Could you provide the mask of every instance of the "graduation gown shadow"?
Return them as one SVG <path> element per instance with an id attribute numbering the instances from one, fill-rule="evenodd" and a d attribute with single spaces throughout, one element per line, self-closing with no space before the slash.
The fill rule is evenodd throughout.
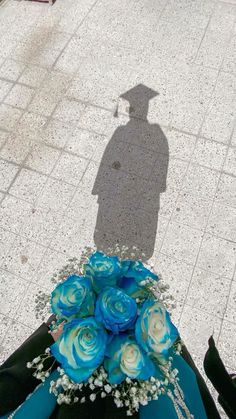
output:
<path id="1" fill-rule="evenodd" d="M 130 119 L 126 125 L 117 128 L 105 149 L 93 187 L 92 194 L 98 196 L 98 211 L 94 236 L 94 241 L 97 249 L 109 254 L 110 250 L 114 251 L 118 247 L 124 249 L 127 257 L 132 256 L 144 260 L 149 259 L 154 252 L 160 205 L 160 194 L 165 192 L 169 157 L 169 151 L 167 138 L 159 125 L 149 123 L 147 117 L 149 100 L 158 94 L 144 85 L 138 85 L 121 96 L 129 101 L 130 105 L 129 111 Z"/>

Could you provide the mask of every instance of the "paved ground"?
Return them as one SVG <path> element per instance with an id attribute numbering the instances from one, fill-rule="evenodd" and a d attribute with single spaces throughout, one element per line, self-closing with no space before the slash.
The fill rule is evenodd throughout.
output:
<path id="1" fill-rule="evenodd" d="M 50 278 L 53 271 L 62 265 L 69 255 L 80 256 L 83 246 L 113 247 L 117 241 L 128 247 L 135 246 L 144 259 L 150 259 L 169 284 L 178 304 L 173 316 L 200 367 L 209 337 L 212 331 L 229 370 L 236 368 L 236 281 L 235 270 L 236 242 L 236 133 L 234 129 L 236 110 L 236 1 L 192 0 L 57 0 L 53 8 L 45 4 L 9 0 L 1 3 L 0 12 L 0 230 L 1 269 L 0 298 L 2 359 L 40 322 L 35 317 L 35 297 L 40 289 L 46 291 L 51 288 Z"/>

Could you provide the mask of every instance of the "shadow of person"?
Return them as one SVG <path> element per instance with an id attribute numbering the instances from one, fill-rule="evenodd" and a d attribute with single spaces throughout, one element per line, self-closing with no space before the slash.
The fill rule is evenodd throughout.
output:
<path id="1" fill-rule="evenodd" d="M 159 94 L 144 85 L 140 84 L 120 96 L 129 102 L 129 114 L 130 118 L 127 124 L 116 129 L 104 152 L 92 191 L 92 195 L 98 195 L 98 210 L 94 238 L 96 248 L 109 254 L 118 254 L 122 257 L 138 258 L 146 261 L 153 255 L 155 244 L 160 204 L 160 194 L 166 191 L 166 181 L 168 166 L 168 142 L 163 132 L 158 124 L 150 124 L 147 119 L 149 100 Z"/>

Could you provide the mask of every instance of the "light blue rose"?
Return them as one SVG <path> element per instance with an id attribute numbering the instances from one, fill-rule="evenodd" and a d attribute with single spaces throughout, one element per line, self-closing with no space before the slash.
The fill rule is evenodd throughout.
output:
<path id="1" fill-rule="evenodd" d="M 114 256 L 107 256 L 100 252 L 96 252 L 90 256 L 88 264 L 85 265 L 85 271 L 87 276 L 91 277 L 92 282 L 94 290 L 98 293 L 102 290 L 107 286 L 116 286 L 116 285 L 122 274 L 122 270 L 120 261 L 119 261 L 118 257 Z"/>
<path id="2" fill-rule="evenodd" d="M 168 357 L 170 349 L 179 335 L 178 330 L 171 321 L 169 313 L 159 301 L 147 300 L 143 305 L 135 327 L 135 335 L 138 343 L 146 353 L 157 358 L 161 361 L 166 361 Z"/>
<path id="3" fill-rule="evenodd" d="M 61 365 L 65 372 L 74 382 L 78 383 L 86 381 L 103 361 L 107 342 L 107 334 L 104 328 L 96 322 L 96 320 L 92 317 L 88 317 L 83 319 L 74 319 L 64 326 L 63 333 L 58 340 L 51 347 L 52 354 Z"/>
<path id="4" fill-rule="evenodd" d="M 150 278 L 156 281 L 158 280 L 158 276 L 145 267 L 141 261 L 130 261 L 129 266 L 127 261 L 123 262 L 124 266 L 124 274 L 122 278 L 119 283 L 119 285 L 126 293 L 134 298 L 140 297 L 144 297 L 147 295 L 147 291 L 143 285 L 142 282 Z"/>
<path id="5" fill-rule="evenodd" d="M 120 289 L 111 287 L 107 287 L 98 297 L 96 304 L 95 311 L 95 317 L 97 321 L 102 323 L 106 328 L 116 334 L 123 332 L 134 327 L 137 315 L 137 305 L 134 299 L 130 297 Z"/>
<path id="6" fill-rule="evenodd" d="M 127 377 L 134 379 L 142 380 L 146 380 L 155 375 L 156 368 L 154 364 L 150 358 L 144 353 L 142 349 L 137 343 L 133 335 L 119 334 L 121 335 L 114 336 L 110 343 L 108 345 L 104 362 L 105 369 L 107 370 L 108 375 L 108 379 L 111 384 L 119 384 Z"/>
<path id="7" fill-rule="evenodd" d="M 56 314 L 59 318 L 68 319 L 77 316 L 81 317 L 93 315 L 94 309 L 95 295 L 92 289 L 92 285 L 89 278 L 73 275 L 69 277 L 68 276 L 67 280 L 57 286 L 53 291 L 51 295 L 51 305 L 53 313 Z"/>

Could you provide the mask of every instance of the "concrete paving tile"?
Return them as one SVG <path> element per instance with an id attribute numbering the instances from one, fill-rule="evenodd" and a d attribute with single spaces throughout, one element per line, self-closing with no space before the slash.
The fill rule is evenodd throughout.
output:
<path id="1" fill-rule="evenodd" d="M 220 173 L 204 167 L 194 164 L 190 164 L 185 177 L 183 184 L 182 191 L 194 195 L 204 198 L 207 197 L 212 200 L 216 192 L 217 187 Z"/>
<path id="2" fill-rule="evenodd" d="M 33 332 L 33 328 L 24 325 L 15 321 L 9 320 L 9 324 L 7 328 L 7 333 L 5 337 L 4 341 L 2 345 L 2 349 L 0 353 L 0 361 L 1 363 L 5 361 Z"/>
<path id="3" fill-rule="evenodd" d="M 231 142 L 232 146 L 236 146 L 236 127 L 235 127 L 232 134 Z"/>
<path id="4" fill-rule="evenodd" d="M 192 275 L 193 271 L 193 266 L 190 265 L 176 259 L 167 256 L 161 253 L 159 253 L 156 259 L 155 263 L 155 267 L 157 274 L 161 274 L 161 276 L 165 282 L 169 285 L 169 292 L 172 297 L 177 301 L 177 306 L 179 302 L 180 303 L 184 303 L 186 298 Z"/>
<path id="5" fill-rule="evenodd" d="M 151 180 L 156 182 L 159 186 L 161 192 L 165 191 L 165 189 L 170 187 L 173 188 L 180 189 L 182 184 L 185 177 L 188 166 L 188 162 L 177 159 L 171 159 L 170 158 L 168 162 L 168 156 L 158 155 L 156 160 L 152 168 Z"/>
<path id="6" fill-rule="evenodd" d="M 0 130 L 0 150 L 2 146 L 3 146 L 7 139 L 9 135 L 9 133 L 5 131 Z"/>
<path id="7" fill-rule="evenodd" d="M 212 95 L 210 105 L 209 107 L 210 111 L 213 115 L 217 114 L 235 115 L 234 109 L 235 105 L 236 95 L 236 76 L 230 73 L 220 72 L 218 77 L 214 91 Z M 229 117 L 227 116 L 225 125 L 224 118 L 222 120 L 222 126 L 227 125 Z"/>
<path id="8" fill-rule="evenodd" d="M 8 162 L 1 159 L 0 160 L 0 189 L 3 191 L 7 191 L 7 190 L 10 186 L 19 169 L 18 166 L 16 166 Z"/>
<path id="9" fill-rule="evenodd" d="M 20 306 L 17 311 L 15 318 L 16 320 L 26 325 L 35 329 L 41 325 L 43 319 L 45 321 L 50 315 L 48 308 L 45 307 L 44 312 L 43 318 L 37 312 L 37 305 L 36 298 L 40 295 L 40 291 L 45 292 L 41 285 L 40 287 L 34 284 L 30 284 L 29 287 L 25 293 Z"/>
<path id="10" fill-rule="evenodd" d="M 55 287 L 55 283 L 52 279 L 54 274 L 64 266 L 68 263 L 68 258 L 65 254 L 59 253 L 53 250 L 49 249 L 47 249 L 36 271 L 34 276 L 34 280 L 38 285 L 48 289 L 51 292 L 54 288 Z"/>
<path id="11" fill-rule="evenodd" d="M 230 41 L 227 45 L 226 48 L 226 52 L 224 56 L 222 67 L 223 70 L 227 72 L 234 73 L 235 75 L 236 71 L 236 35 L 234 34 Z"/>
<path id="12" fill-rule="evenodd" d="M 212 16 L 209 24 L 209 28 L 213 30 L 217 30 L 219 32 L 219 36 L 222 36 L 222 34 L 230 32 L 233 28 L 235 20 L 236 9 L 234 5 L 229 3 L 227 4 L 221 3 L 217 4 L 217 5 Z"/>
<path id="13" fill-rule="evenodd" d="M 0 269 L 0 275 L 1 279 L 0 284 L 0 293 L 1 313 L 11 317 L 15 315 L 16 310 L 17 310 L 25 292 L 28 286 L 28 282 L 10 273 Z"/>
<path id="14" fill-rule="evenodd" d="M 27 169 L 22 169 L 11 187 L 9 193 L 20 199 L 26 200 L 30 203 L 35 203 L 47 180 L 47 176 L 38 173 Z"/>
<path id="15" fill-rule="evenodd" d="M 9 231 L 5 230 L 1 228 L 0 231 L 0 265 L 1 267 L 5 258 L 5 257 L 14 241 L 16 236 L 12 233 Z"/>
<path id="16" fill-rule="evenodd" d="M 3 347 L 2 343 L 8 331 L 9 326 L 10 326 L 11 321 L 12 320 L 7 317 L 3 316 L 5 315 L 0 315 L 0 362 L 2 361 L 2 357 Z"/>
<path id="17" fill-rule="evenodd" d="M 45 252 L 45 248 L 22 237 L 17 236 L 14 241 L 4 260 L 3 268 L 15 275 L 19 276 L 29 281 L 34 281 L 37 269 L 38 266 Z"/>
<path id="18" fill-rule="evenodd" d="M 196 135 L 203 121 L 205 113 L 209 105 L 212 94 L 218 75 L 216 70 L 208 68 L 191 65 L 186 71 L 185 77 L 179 79 L 178 95 L 176 95 L 173 111 L 171 125 L 178 129 L 187 131 Z"/>
<path id="19" fill-rule="evenodd" d="M 0 69 L 0 77 L 1 77 L 8 80 L 15 81 L 17 80 L 23 71 L 25 67 L 25 65 L 21 62 L 16 61 L 12 59 L 6 59 L 6 60 Z"/>
<path id="20" fill-rule="evenodd" d="M 49 248 L 53 249 L 70 257 L 76 255 L 78 258 L 81 254 L 83 249 L 87 246 L 95 249 L 93 238 L 93 234 L 96 220 L 92 220 L 88 223 L 85 219 L 81 219 L 76 222 L 74 218 L 69 218 L 65 216 L 61 225 L 59 229 L 54 236 Z"/>
<path id="21" fill-rule="evenodd" d="M 66 91 L 68 86 L 69 80 L 67 76 L 63 74 L 55 72 L 51 72 L 47 78 L 44 81 L 43 87 L 40 90 L 35 96 L 33 100 L 29 106 L 29 111 L 33 112 L 47 116 L 50 116 L 53 111 L 61 98 Z"/>
<path id="22" fill-rule="evenodd" d="M 39 87 L 47 75 L 48 73 L 46 69 L 44 68 L 32 65 L 28 65 L 30 66 L 26 66 L 23 72 L 18 81 L 29 86 L 34 88 Z"/>
<path id="23" fill-rule="evenodd" d="M 70 202 L 75 192 L 76 188 L 72 186 L 57 180 L 51 179 L 49 178 L 37 200 L 37 204 L 38 206 L 47 210 L 54 210 L 60 212 L 64 212 L 64 211 Z"/>
<path id="24" fill-rule="evenodd" d="M 91 194 L 95 192 L 96 191 L 93 192 L 95 181 L 100 167 L 99 163 L 91 161 L 90 161 L 85 172 L 83 177 L 80 183 L 80 187 L 87 191 L 91 193 Z"/>
<path id="25" fill-rule="evenodd" d="M 85 108 L 85 105 L 81 103 L 71 100 L 67 99 L 63 99 L 59 104 L 53 114 L 53 118 L 55 118 L 61 120 L 65 123 L 76 123 L 80 120 Z"/>
<path id="26" fill-rule="evenodd" d="M 236 327 L 235 323 L 227 322 L 229 321 L 225 320 L 224 319 L 218 343 L 218 349 L 220 352 L 223 362 L 231 369 L 230 373 L 235 371 L 235 367 L 236 345 L 236 338 L 235 340 L 236 332 Z"/>
<path id="27" fill-rule="evenodd" d="M 195 268 L 192 280 L 190 284 L 186 301 L 186 304 L 203 312 L 210 314 L 214 313 L 218 317 L 223 318 L 225 311 L 227 303 L 227 299 L 229 294 L 231 281 L 230 280 L 219 275 L 211 273 L 199 268 Z"/>
<path id="28" fill-rule="evenodd" d="M 220 179 L 218 187 L 215 198 L 215 201 L 222 204 L 228 205 L 232 207 L 236 207 L 236 178 L 233 176 L 222 173 Z"/>
<path id="29" fill-rule="evenodd" d="M 202 233 L 198 230 L 177 223 L 171 222 L 168 227 L 161 250 L 161 252 L 165 254 L 173 257 L 179 260 L 182 260 L 187 263 L 194 264 L 196 260 L 200 246 L 202 237 Z"/>
<path id="30" fill-rule="evenodd" d="M 31 205 L 14 197 L 7 195 L 1 203 L 0 210 L 0 226 L 17 234 L 23 225 L 28 212 L 31 208 Z"/>
<path id="31" fill-rule="evenodd" d="M 164 134 L 167 139 L 169 151 L 169 156 L 173 158 L 178 158 L 184 160 L 188 160 L 190 159 L 194 149 L 196 141 L 196 137 L 194 136 L 188 135 L 184 133 L 176 131 L 172 129 L 164 129 Z"/>
<path id="32" fill-rule="evenodd" d="M 43 128 L 47 121 L 45 117 L 26 111 L 23 115 L 19 122 L 16 130 L 22 134 L 26 135 L 29 133 L 38 133 L 41 128 Z"/>
<path id="33" fill-rule="evenodd" d="M 208 219 L 210 212 L 211 207 L 210 206 L 210 201 L 197 196 L 194 196 L 188 193 L 181 192 L 175 204 L 173 209 L 172 220 L 178 223 L 184 224 L 202 231 L 204 230 L 207 224 Z"/>
<path id="34" fill-rule="evenodd" d="M 15 126 L 20 118 L 22 114 L 22 111 L 18 109 L 12 107 L 5 104 L 0 104 L 0 128 L 7 130 L 12 130 Z"/>
<path id="35" fill-rule="evenodd" d="M 28 209 L 27 215 L 24 220 L 21 231 L 21 235 L 44 246 L 48 246 L 52 238 L 56 232 L 60 224 L 62 215 L 61 216 L 61 211 L 54 211 L 56 210 L 42 208 L 36 205 Z"/>
<path id="36" fill-rule="evenodd" d="M 54 66 L 55 70 L 63 71 L 65 73 L 72 74 L 76 72 L 80 67 L 84 60 L 86 56 L 86 53 L 83 47 L 81 40 L 81 38 L 75 36 L 71 38 L 71 39 L 66 47 L 56 62 Z"/>
<path id="37" fill-rule="evenodd" d="M 236 241 L 236 208 L 233 208 L 216 203 L 213 206 L 210 217 L 208 223 L 207 230 L 208 232 L 231 241 L 234 242 Z"/>
<path id="38" fill-rule="evenodd" d="M 24 161 L 34 143 L 34 137 L 20 133 L 21 132 L 17 131 L 9 135 L 7 140 L 0 152 L 0 156 L 15 163 L 20 164 Z"/>
<path id="39" fill-rule="evenodd" d="M 225 172 L 232 175 L 236 176 L 236 148 L 230 147 L 228 150 L 227 157 L 223 168 L 224 172 Z"/>
<path id="40" fill-rule="evenodd" d="M 15 84 L 10 92 L 5 99 L 5 103 L 6 103 L 17 108 L 24 109 L 28 106 L 32 99 L 34 95 L 35 91 L 32 89 L 28 87 L 19 84 Z"/>
<path id="41" fill-rule="evenodd" d="M 77 129 L 72 130 L 74 133 L 69 140 L 66 145 L 65 149 L 75 154 L 79 155 L 88 159 L 92 158 L 94 160 L 99 162 L 101 159 L 106 147 L 108 143 L 108 139 L 104 136 L 91 132 L 85 130 Z"/>
<path id="42" fill-rule="evenodd" d="M 227 144 L 229 143 L 231 134 L 233 129 L 234 117 L 233 113 L 229 111 L 230 112 L 222 112 L 217 113 L 209 112 L 206 116 L 201 129 L 201 135 L 205 137 L 221 143 Z"/>
<path id="43" fill-rule="evenodd" d="M 213 273 L 221 275 L 230 279 L 232 278 L 234 272 L 235 264 L 236 248 L 234 243 L 207 233 L 204 236 L 202 244 L 200 250 L 197 262 L 198 266 Z"/>
<path id="44" fill-rule="evenodd" d="M 78 189 L 75 194 L 66 211 L 66 216 L 70 218 L 78 219 L 85 218 L 88 213 L 89 210 L 90 213 L 90 217 L 96 219 L 98 206 L 97 201 L 97 197 L 80 189 Z"/>
<path id="45" fill-rule="evenodd" d="M 232 281 L 231 287 L 228 300 L 226 309 L 224 319 L 231 322 L 235 324 L 236 322 L 236 314 L 235 310 L 236 304 L 236 282 L 234 281 Z"/>
<path id="46" fill-rule="evenodd" d="M 0 78 L 0 101 L 3 101 L 5 97 L 6 97 L 13 85 L 14 84 L 8 81 L 2 80 Z"/>
<path id="47" fill-rule="evenodd" d="M 192 158 L 192 162 L 217 170 L 221 170 L 226 156 L 227 151 L 227 147 L 225 145 L 217 143 L 217 142 L 210 141 L 200 138 L 197 142 Z"/>
<path id="48" fill-rule="evenodd" d="M 58 28 L 69 33 L 73 33 L 85 18 L 89 12 L 95 2 L 93 1 L 95 0 L 87 0 L 76 4 L 77 5 L 73 4 L 70 8 L 66 7 L 65 13 L 63 13 L 62 17 L 58 24 Z"/>
<path id="49" fill-rule="evenodd" d="M 90 52 L 86 59 L 82 59 L 79 68 L 78 75 L 72 83 L 68 91 L 69 97 L 86 102 L 92 103 L 105 108 L 110 109 L 114 108 L 118 99 L 121 94 L 130 89 L 130 76 L 132 72 L 132 67 L 129 62 L 132 57 L 132 52 L 130 51 L 127 53 L 126 49 L 118 46 L 108 46 L 106 45 L 104 49 L 99 45 L 97 50 Z"/>
<path id="50" fill-rule="evenodd" d="M 122 116 L 118 118 L 114 117 L 114 115 L 109 111 L 89 105 L 84 108 L 82 108 L 84 112 L 82 114 L 80 119 L 78 119 L 80 127 L 88 130 L 96 132 L 100 134 L 106 135 L 107 137 L 112 136 L 117 128 L 127 122 L 127 117 Z M 82 105 L 79 106 L 82 107 Z"/>
<path id="51" fill-rule="evenodd" d="M 216 340 L 219 335 L 221 323 L 221 320 L 214 315 L 214 313 L 210 315 L 196 308 L 191 307 L 186 305 L 183 310 L 180 322 L 180 333 L 187 347 L 191 354 L 195 357 L 199 357 L 203 359 L 205 354 L 208 347 L 208 340 L 213 333 Z"/>
<path id="52" fill-rule="evenodd" d="M 45 128 L 41 133 L 41 141 L 47 144 L 55 147 L 60 149 L 65 147 L 66 144 L 70 139 L 73 143 L 73 139 L 75 136 L 75 142 L 77 137 L 77 132 L 76 128 L 69 123 L 63 122 L 56 120 L 50 120 L 48 124 Z"/>
<path id="53" fill-rule="evenodd" d="M 220 68 L 222 64 L 225 54 L 229 39 L 228 33 L 219 36 L 219 32 L 215 30 L 208 29 L 205 35 L 198 52 L 195 62 L 200 65 L 207 66 L 214 68 Z"/>
<path id="54" fill-rule="evenodd" d="M 180 1 L 177 5 L 174 0 L 170 0 L 172 1 L 169 1 L 165 9 L 166 16 L 169 13 L 176 14 L 174 15 L 178 16 L 183 13 L 187 13 L 189 14 L 193 13 L 195 15 L 211 16 L 211 15 L 215 8 L 215 2 L 211 0 L 194 2 L 194 3 L 186 1 Z"/>
<path id="55" fill-rule="evenodd" d="M 53 169 L 60 156 L 60 151 L 48 146 L 43 144 L 38 144 L 34 145 L 27 158 L 25 162 L 25 165 L 33 169 L 41 172 L 44 174 L 49 175 Z"/>
<path id="56" fill-rule="evenodd" d="M 78 157 L 67 153 L 63 153 L 59 159 L 51 174 L 51 176 L 56 178 L 62 181 L 64 181 L 73 185 L 78 185 L 85 171 L 89 161 L 81 157 Z"/>

